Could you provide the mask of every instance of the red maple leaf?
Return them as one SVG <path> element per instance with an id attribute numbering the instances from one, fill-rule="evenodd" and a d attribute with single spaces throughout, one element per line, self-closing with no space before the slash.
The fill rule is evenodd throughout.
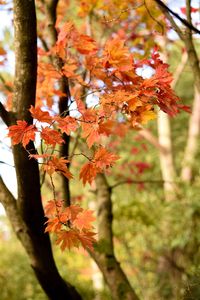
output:
<path id="1" fill-rule="evenodd" d="M 83 165 L 82 169 L 81 167 L 80 175 L 80 179 L 82 179 L 84 186 L 86 183 L 87 182 L 91 184 L 93 180 L 94 180 L 96 176 L 100 171 L 94 164 L 95 163 L 90 162 Z"/>
<path id="2" fill-rule="evenodd" d="M 61 135 L 58 131 L 48 128 L 50 127 L 44 127 L 46 128 L 42 128 L 41 137 L 45 142 L 47 144 L 49 144 L 53 146 L 54 148 L 56 144 L 62 144 L 64 141 L 61 136 Z"/>
<path id="3" fill-rule="evenodd" d="M 44 170 L 50 175 L 51 175 L 55 172 L 59 172 L 67 178 L 69 179 L 73 178 L 72 174 L 71 173 L 67 167 L 67 165 L 66 165 L 69 161 L 62 157 L 60 158 L 59 159 L 56 155 L 52 155 L 50 159 L 43 165 Z"/>
<path id="4" fill-rule="evenodd" d="M 83 231 L 78 234 L 78 238 L 80 241 L 82 245 L 85 249 L 88 249 L 92 251 L 94 250 L 93 247 L 93 245 L 96 241 L 97 240 L 93 237 L 97 234 L 96 233 L 89 231 Z"/>
<path id="5" fill-rule="evenodd" d="M 67 133 L 65 134 L 70 135 L 71 131 L 76 131 L 77 127 L 78 127 L 78 123 L 77 122 L 75 118 L 74 120 L 74 118 L 70 116 L 66 116 L 65 118 L 57 117 L 56 116 L 56 120 L 58 123 L 58 128 L 61 129 L 62 134 L 63 133 Z"/>
<path id="6" fill-rule="evenodd" d="M 9 129 L 8 137 L 11 137 L 13 145 L 20 144 L 18 143 L 22 142 L 23 147 L 26 148 L 26 146 L 30 141 L 30 140 L 34 141 L 35 139 L 35 133 L 37 130 L 35 126 L 33 125 L 27 125 L 29 124 L 25 121 L 19 120 L 17 121 L 17 125 L 13 125 L 7 128 Z"/>
<path id="7" fill-rule="evenodd" d="M 33 107 L 31 104 L 31 108 L 28 110 L 30 111 L 33 118 L 36 119 L 41 122 L 45 122 L 51 124 L 52 122 L 52 118 L 49 113 L 50 112 L 44 111 L 42 111 L 40 107 Z"/>
<path id="8" fill-rule="evenodd" d="M 96 167 L 102 169 L 112 166 L 115 162 L 115 161 L 119 159 L 119 156 L 112 153 L 108 151 L 103 147 L 100 147 L 95 154 L 94 158 L 95 164 Z"/>

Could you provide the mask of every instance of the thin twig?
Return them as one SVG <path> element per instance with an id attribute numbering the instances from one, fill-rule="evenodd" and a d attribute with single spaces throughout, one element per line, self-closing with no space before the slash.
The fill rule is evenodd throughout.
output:
<path id="1" fill-rule="evenodd" d="M 160 0 L 154 0 L 159 6 L 161 9 L 165 14 L 165 16 L 167 12 L 168 16 L 167 14 L 167 18 L 169 19 L 169 16 L 168 15 L 172 14 L 175 17 L 183 24 L 188 28 L 198 34 L 200 34 L 200 30 L 199 30 L 195 27 L 187 20 L 181 17 L 176 13 L 173 11 L 166 5 Z M 179 33 L 180 31 L 182 36 L 182 33 L 179 28 L 177 24 L 173 21 L 176 25 L 176 27 L 177 34 L 179 30 Z M 170 22 L 172 22 L 171 19 Z M 173 25 L 174 27 L 174 24 Z M 178 31 L 177 30 L 178 28 Z"/>

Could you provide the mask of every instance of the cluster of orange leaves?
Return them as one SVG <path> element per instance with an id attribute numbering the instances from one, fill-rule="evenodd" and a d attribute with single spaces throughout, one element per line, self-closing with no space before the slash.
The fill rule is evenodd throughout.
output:
<path id="1" fill-rule="evenodd" d="M 82 136 L 86 141 L 88 148 L 94 150 L 92 157 L 87 157 L 88 162 L 84 164 L 80 170 L 79 176 L 84 185 L 93 181 L 98 174 L 103 172 L 114 164 L 119 157 L 115 154 L 110 152 L 101 144 L 101 137 L 116 134 L 115 127 L 120 127 L 119 116 L 123 118 L 122 124 L 127 123 L 133 127 L 143 124 L 156 117 L 154 107 L 159 106 L 162 110 L 171 115 L 175 115 L 181 108 L 188 109 L 178 104 L 178 98 L 171 89 L 170 84 L 173 76 L 167 71 L 168 66 L 160 60 L 157 51 L 153 52 L 151 58 L 140 62 L 136 62 L 133 55 L 123 39 L 117 37 L 109 40 L 101 47 L 94 39 L 87 35 L 80 33 L 72 22 L 65 22 L 62 26 L 57 22 L 58 37 L 56 45 L 48 52 L 40 50 L 39 54 L 42 58 L 51 55 L 59 57 L 64 63 L 61 69 L 57 70 L 54 64 L 40 61 L 39 66 L 37 99 L 46 100 L 46 104 L 51 108 L 49 96 L 64 96 L 56 87 L 56 82 L 64 77 L 72 83 L 74 87 L 71 91 L 71 96 L 76 104 L 78 113 L 77 118 L 71 115 L 63 116 L 51 116 L 48 111 L 43 111 L 40 106 L 30 108 L 31 116 L 36 120 L 34 124 L 29 124 L 24 120 L 18 120 L 16 125 L 10 126 L 8 136 L 12 138 L 13 145 L 21 143 L 23 147 L 28 150 L 30 159 L 42 159 L 42 169 L 51 176 L 57 171 L 69 179 L 74 178 L 68 168 L 70 157 L 60 157 L 54 153 L 45 152 L 40 154 L 30 153 L 29 143 L 35 141 L 36 133 L 40 135 L 40 139 L 46 144 L 47 148 L 54 150 L 57 145 L 61 145 L 64 141 L 62 137 L 63 132 L 68 135 L 80 128 Z M 94 238 L 91 223 L 94 219 L 90 210 L 84 210 L 78 206 L 71 206 L 64 208 L 60 201 L 50 200 L 45 209 L 48 218 L 46 231 L 56 233 L 58 237 L 57 242 L 62 249 L 81 246 L 91 249 Z M 97 95 L 99 100 L 98 105 L 92 108 L 87 108 L 81 97 L 80 91 L 82 87 L 88 91 Z M 137 74 L 137 68 L 145 64 L 149 65 L 154 72 L 150 78 L 145 79 Z M 78 70 L 86 69 L 90 76 L 90 80 L 86 83 Z"/>
<path id="2" fill-rule="evenodd" d="M 61 250 L 63 250 L 66 248 L 70 249 L 73 247 L 78 247 L 81 245 L 86 249 L 93 250 L 93 244 L 95 241 L 95 233 L 92 231 L 93 227 L 91 223 L 96 220 L 93 215 L 93 211 L 89 210 L 84 210 L 80 206 L 76 205 L 71 205 L 68 207 L 64 207 L 64 201 L 60 200 L 50 200 L 45 207 L 45 214 L 48 219 L 46 228 L 44 232 L 53 232 L 57 234 L 57 239 L 56 244 L 60 244 Z"/>

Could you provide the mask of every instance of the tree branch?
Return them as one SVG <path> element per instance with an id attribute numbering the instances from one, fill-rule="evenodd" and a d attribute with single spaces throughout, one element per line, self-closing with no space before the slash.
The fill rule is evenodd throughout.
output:
<path id="1" fill-rule="evenodd" d="M 170 14 L 171 14 L 175 17 L 183 24 L 192 31 L 194 31 L 196 33 L 200 34 L 200 30 L 199 30 L 195 27 L 187 20 L 182 18 L 176 13 L 173 11 L 165 4 L 160 0 L 154 0 L 158 5 L 165 15 L 169 20 L 178 34 L 179 34 L 179 36 L 183 35 L 183 34 L 176 23 L 175 22 L 171 16 Z M 173 20 L 173 23 L 172 21 Z"/>
<path id="2" fill-rule="evenodd" d="M 10 117 L 14 115 L 13 114 L 7 111 L 2 103 L 0 101 L 0 116 L 5 124 L 8 126 L 10 126 L 12 123 L 12 119 L 14 119 Z"/>
<path id="3" fill-rule="evenodd" d="M 56 16 L 56 12 L 58 1 L 59 0 L 46 0 L 46 4 L 47 24 L 49 34 L 50 42 L 50 47 L 54 46 L 57 40 L 57 32 L 55 28 Z M 69 105 L 71 96 L 70 93 L 68 77 L 62 76 L 59 82 L 60 88 L 60 89 L 65 96 L 61 96 L 59 99 L 59 111 L 60 115 L 64 117 L 68 115 L 69 115 Z M 62 176 L 64 194 L 64 198 L 67 206 L 69 206 L 71 202 L 71 199 L 69 181 L 65 176 Z M 64 133 L 62 137 L 65 142 L 61 146 L 61 156 L 67 157 L 69 156 L 69 152 L 70 136 L 65 133 Z M 53 57 L 52 61 L 53 61 L 54 66 L 60 71 L 61 70 L 64 63 L 59 57 Z"/>
<path id="4" fill-rule="evenodd" d="M 10 209 L 15 214 L 17 214 L 17 211 L 16 200 L 14 196 L 12 194 L 8 189 L 5 184 L 1 176 L 0 177 L 0 201 L 3 205 L 5 209 L 5 210 Z"/>

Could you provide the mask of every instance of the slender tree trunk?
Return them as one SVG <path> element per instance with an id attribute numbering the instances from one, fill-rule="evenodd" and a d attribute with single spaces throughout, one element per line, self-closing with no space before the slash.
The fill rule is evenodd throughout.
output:
<path id="1" fill-rule="evenodd" d="M 56 43 L 57 39 L 57 32 L 55 28 L 56 18 L 56 12 L 58 1 L 59 0 L 47 0 L 45 3 L 45 8 L 47 19 L 47 23 L 49 43 L 49 48 L 53 47 Z M 70 95 L 69 81 L 68 80 L 65 76 L 62 76 L 59 82 L 60 90 L 63 94 L 64 96 L 59 97 L 59 104 L 58 102 L 60 116 L 65 117 L 69 115 Z M 63 195 L 64 193 L 63 199 L 65 199 L 65 202 L 66 206 L 70 206 L 70 186 L 69 181 L 66 177 L 62 175 L 62 179 Z M 64 141 L 60 148 L 60 155 L 67 158 L 69 155 L 70 136 L 65 133 L 64 133 L 62 137 Z M 59 57 L 55 56 L 51 58 L 55 68 L 59 71 L 61 71 L 62 67 L 63 67 L 64 63 Z"/>
<path id="2" fill-rule="evenodd" d="M 158 114 L 157 125 L 158 123 L 158 139 L 161 146 L 165 148 L 165 152 L 160 151 L 159 153 L 162 176 L 164 183 L 164 187 L 165 199 L 168 201 L 173 200 L 174 198 L 176 186 L 174 182 L 176 177 L 174 165 L 172 148 L 171 137 L 171 131 L 170 122 L 169 118 L 167 114 L 161 111 Z"/>
<path id="3" fill-rule="evenodd" d="M 181 172 L 181 176 L 182 180 L 186 182 L 190 182 L 192 178 L 192 170 L 194 165 L 195 159 L 195 155 L 197 151 L 199 134 L 200 134 L 200 93 L 196 88 L 195 90 L 195 94 L 193 106 L 192 114 L 190 118 L 189 125 L 187 142 L 185 150 L 185 152 L 183 160 L 183 167 Z"/>
<path id="4" fill-rule="evenodd" d="M 111 190 L 107 182 L 105 175 L 99 174 L 96 179 L 97 197 L 97 215 L 99 243 L 98 247 L 92 255 L 103 274 L 105 280 L 111 292 L 113 300 L 140 300 L 131 286 L 127 278 L 115 256 L 114 252 L 113 237 L 112 224 L 113 216 L 112 211 Z"/>

